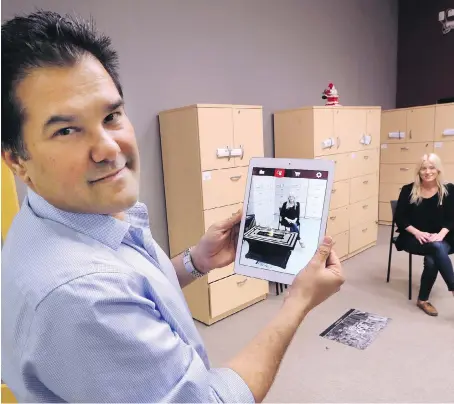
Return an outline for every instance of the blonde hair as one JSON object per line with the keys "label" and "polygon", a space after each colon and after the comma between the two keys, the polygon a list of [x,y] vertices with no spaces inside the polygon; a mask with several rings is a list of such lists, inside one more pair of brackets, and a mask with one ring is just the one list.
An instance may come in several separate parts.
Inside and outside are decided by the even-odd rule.
{"label": "blonde hair", "polygon": [[422,200],[421,189],[421,179],[420,172],[421,168],[426,161],[428,161],[434,165],[438,172],[437,176],[436,181],[438,187],[439,205],[442,205],[444,197],[449,193],[444,182],[443,177],[443,173],[444,173],[441,160],[437,154],[431,153],[429,154],[424,154],[416,168],[415,175],[415,180],[412,189],[411,194],[410,203],[420,204]]}

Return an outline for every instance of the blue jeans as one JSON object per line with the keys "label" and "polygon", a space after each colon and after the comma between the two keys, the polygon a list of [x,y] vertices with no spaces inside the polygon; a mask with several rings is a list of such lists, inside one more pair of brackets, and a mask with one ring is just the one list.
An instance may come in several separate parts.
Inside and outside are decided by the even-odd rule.
{"label": "blue jeans", "polygon": [[420,255],[424,255],[424,268],[421,278],[421,282],[418,300],[424,301],[428,300],[429,296],[437,277],[439,271],[447,286],[449,291],[454,291],[454,269],[449,254],[453,252],[449,243],[445,241],[420,244],[417,239],[412,236],[412,237],[408,239],[404,249],[408,252]]}

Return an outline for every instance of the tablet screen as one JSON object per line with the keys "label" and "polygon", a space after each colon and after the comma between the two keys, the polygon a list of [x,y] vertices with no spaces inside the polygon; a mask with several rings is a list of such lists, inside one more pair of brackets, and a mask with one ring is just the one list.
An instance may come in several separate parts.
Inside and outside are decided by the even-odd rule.
{"label": "tablet screen", "polygon": [[239,261],[241,265],[253,267],[295,275],[306,266],[315,253],[319,243],[323,210],[327,187],[328,171],[253,167],[248,201]]}

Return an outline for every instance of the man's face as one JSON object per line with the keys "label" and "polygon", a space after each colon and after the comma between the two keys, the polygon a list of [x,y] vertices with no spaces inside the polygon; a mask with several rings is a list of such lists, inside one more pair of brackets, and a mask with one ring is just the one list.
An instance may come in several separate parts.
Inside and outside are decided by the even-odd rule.
{"label": "man's face", "polygon": [[20,170],[16,170],[19,176],[36,192],[56,207],[65,210],[75,212],[118,215],[137,201],[139,177],[139,159],[134,130],[124,111],[121,98],[110,76],[99,61],[87,56],[71,67],[47,67],[34,69],[17,86],[16,95],[25,112],[23,134],[26,148],[30,158],[26,161],[20,160]]}

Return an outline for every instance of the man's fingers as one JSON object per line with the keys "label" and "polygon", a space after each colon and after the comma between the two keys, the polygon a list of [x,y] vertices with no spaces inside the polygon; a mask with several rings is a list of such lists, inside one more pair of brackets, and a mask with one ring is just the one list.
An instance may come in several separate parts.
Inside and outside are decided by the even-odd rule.
{"label": "man's fingers", "polygon": [[330,255],[332,246],[332,238],[328,236],[325,236],[323,241],[320,245],[311,261],[314,264],[318,265],[326,262],[326,261]]}
{"label": "man's fingers", "polygon": [[240,223],[242,216],[242,210],[241,208],[230,217],[226,219],[220,221],[214,224],[215,228],[219,230],[224,231],[231,229],[234,226]]}
{"label": "man's fingers", "polygon": [[341,264],[340,260],[334,250],[331,250],[331,251],[327,259],[326,265],[329,266],[334,266],[340,268],[341,268]]}

